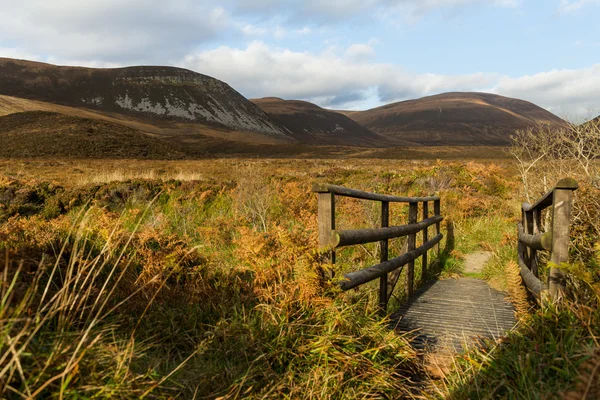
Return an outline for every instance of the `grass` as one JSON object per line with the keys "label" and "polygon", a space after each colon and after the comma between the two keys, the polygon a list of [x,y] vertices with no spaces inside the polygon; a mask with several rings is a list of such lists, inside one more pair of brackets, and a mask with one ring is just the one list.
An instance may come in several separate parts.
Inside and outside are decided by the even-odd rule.
{"label": "grass", "polygon": [[[455,229],[443,242],[442,274],[460,273],[463,256],[478,249],[495,251],[482,275],[505,289],[504,266],[514,255],[514,225],[518,201],[510,168],[493,164],[424,161],[409,165],[387,160],[373,161],[299,160],[295,161],[224,159],[198,162],[48,161],[0,162],[0,247],[4,255],[0,316],[0,389],[5,397],[25,397],[38,393],[41,397],[138,398],[390,398],[432,395],[423,388],[434,382],[440,394],[462,398],[490,393],[511,397],[514,393],[535,394],[536,375],[522,368],[518,356],[542,345],[526,362],[549,365],[542,379],[554,379],[553,390],[576,390],[575,376],[582,373],[597,334],[593,327],[585,328],[582,310],[547,310],[531,318],[502,344],[471,352],[456,361],[455,372],[444,381],[430,381],[417,354],[404,337],[388,329],[387,322],[377,317],[377,282],[343,294],[323,271],[323,256],[317,253],[316,200],[310,190],[312,183],[319,181],[379,192],[411,195],[442,194],[442,211]],[[340,227],[372,227],[378,220],[377,210],[349,198],[339,203]],[[351,246],[339,252],[336,275],[374,264],[378,259],[377,246]],[[391,223],[402,224],[408,212],[400,205],[391,208]],[[402,251],[403,240],[392,240],[390,257]],[[579,327],[552,342],[548,339],[570,326]],[[560,367],[557,354],[573,361]],[[400,283],[396,296],[403,296]]]}

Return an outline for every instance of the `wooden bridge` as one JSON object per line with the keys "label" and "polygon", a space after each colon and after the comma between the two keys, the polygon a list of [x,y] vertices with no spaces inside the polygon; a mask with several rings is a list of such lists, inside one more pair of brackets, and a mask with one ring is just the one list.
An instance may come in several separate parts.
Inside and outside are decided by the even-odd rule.
{"label": "wooden bridge", "polygon": [[[435,251],[439,262],[441,254],[440,243],[443,237],[440,227],[442,221],[440,197],[400,197],[366,192],[334,185],[315,185],[312,191],[318,193],[319,239],[321,250],[329,252],[331,263],[336,263],[336,249],[341,247],[375,242],[379,242],[380,263],[370,267],[347,273],[340,281],[341,290],[349,290],[379,278],[379,305],[382,315],[387,315],[387,305],[404,270],[405,274],[404,291],[406,300],[397,311],[390,316],[391,325],[398,330],[413,332],[413,344],[419,348],[440,347],[458,349],[480,338],[501,339],[515,324],[515,310],[505,294],[490,287],[483,280],[471,278],[449,279],[445,280],[427,279],[434,276],[428,263],[430,251]],[[552,299],[559,299],[564,291],[565,275],[557,266],[568,260],[569,226],[572,198],[572,192],[577,189],[577,182],[568,178],[560,181],[556,186],[533,205],[523,204],[522,219],[518,227],[519,264],[524,283],[534,298],[540,300],[546,291]],[[381,202],[381,223],[379,228],[352,230],[336,230],[336,196]],[[408,203],[408,223],[400,226],[389,226],[390,203]],[[538,277],[538,252],[542,250],[551,250],[550,260],[554,266],[551,270],[548,287]],[[407,236],[403,253],[389,260],[389,239]],[[551,212],[545,215],[551,228],[546,233],[542,232],[542,210],[549,208]],[[448,253],[454,240],[452,225],[448,224],[448,233],[445,252]],[[421,256],[420,278],[415,279],[415,261]],[[420,232],[422,237],[421,245],[417,248],[417,237]],[[433,215],[429,215],[429,203],[433,203]],[[429,232],[431,226],[434,230],[434,236],[430,239]],[[423,218],[418,221],[419,213]]]}

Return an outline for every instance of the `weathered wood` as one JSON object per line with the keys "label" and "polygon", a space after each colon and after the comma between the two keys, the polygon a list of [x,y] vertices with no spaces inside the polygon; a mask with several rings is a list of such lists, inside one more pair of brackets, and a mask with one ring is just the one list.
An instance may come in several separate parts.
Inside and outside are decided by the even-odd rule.
{"label": "weathered wood", "polygon": [[377,228],[354,230],[345,230],[330,232],[328,247],[334,248],[358,244],[368,243],[415,234],[429,226],[443,220],[442,216],[436,216],[411,224],[398,226]]}
{"label": "weathered wood", "polygon": [[421,256],[424,252],[430,249],[438,243],[444,237],[441,233],[423,245],[415,249],[382,263],[369,267],[359,271],[348,273],[344,275],[345,280],[341,281],[340,284],[342,290],[348,290],[378,278],[398,268],[399,268]]}
{"label": "weathered wood", "polygon": [[[381,313],[384,315],[386,314],[388,298],[387,288],[388,288],[388,278],[387,274],[383,274],[380,279],[379,298],[379,305]],[[389,202],[385,201],[381,203],[381,227],[383,228],[388,227],[389,223]],[[380,263],[388,261],[388,239],[382,239],[380,242]]]}
{"label": "weathered wood", "polygon": [[[422,269],[420,282],[424,282],[427,276],[428,270],[427,272],[428,264],[428,254],[429,253],[425,252],[422,257]],[[423,220],[427,220],[429,216],[428,207],[428,202],[423,202],[423,207],[422,216]],[[423,243],[426,243],[428,240],[428,227],[423,228]]]}
{"label": "weathered wood", "polygon": [[[542,211],[534,208],[533,213],[533,234],[536,235],[542,234],[541,219]],[[536,254],[532,261],[530,269],[535,276],[539,278],[539,257],[536,252]],[[551,246],[551,238],[550,240],[550,248]],[[550,234],[551,237],[551,231]]]}
{"label": "weathered wood", "polygon": [[393,202],[414,202],[433,201],[440,198],[436,196],[430,197],[403,197],[379,194],[357,190],[335,185],[319,184],[314,184],[312,190],[313,192],[322,193],[331,193],[342,196],[360,199]]}
{"label": "weathered wood", "polygon": [[[408,297],[411,297],[414,291],[414,258],[408,262],[407,274],[406,291]],[[415,224],[417,220],[418,214],[418,203],[409,203],[408,225]],[[413,233],[408,236],[407,240],[408,244],[408,251],[409,253],[415,249],[416,245],[416,233]]]}
{"label": "weathered wood", "polygon": [[[434,215],[437,216],[441,216],[441,203],[439,199],[434,201]],[[441,232],[441,227],[440,222],[436,222],[436,235],[439,235]],[[440,255],[440,245],[439,243],[436,247],[437,256],[439,259]]]}
{"label": "weathered wood", "polygon": [[573,189],[569,188],[563,189],[561,188],[554,191],[553,200],[552,235],[552,248],[550,261],[553,265],[550,270],[549,281],[549,294],[553,300],[558,300],[563,296],[565,288],[566,278],[565,272],[558,266],[562,263],[568,262],[568,252],[570,229],[570,221],[573,193]]}
{"label": "weathered wood", "polygon": [[[523,262],[527,267],[529,270],[530,266],[529,251],[527,247],[526,246],[522,246],[520,247],[519,248],[519,256],[522,257]],[[519,224],[518,223],[518,228],[520,227],[522,228],[524,233],[528,231],[526,231],[527,224],[527,220],[526,213],[527,215],[526,207],[529,203],[524,203],[521,210],[521,220]]]}
{"label": "weathered wood", "polygon": [[[321,249],[328,248],[331,241],[331,237],[332,233],[335,228],[335,195],[332,193],[318,193],[318,221],[319,243]],[[331,262],[335,264],[335,252],[331,249]]]}
{"label": "weathered wood", "polygon": [[578,189],[578,183],[575,179],[571,178],[563,178],[558,182],[554,188],[549,191],[543,196],[535,203],[527,208],[523,207],[524,211],[529,211],[535,209],[542,210],[552,205],[553,203],[553,195],[556,190],[568,190],[572,191]]}
{"label": "weathered wood", "polygon": [[525,233],[522,224],[518,224],[518,238],[520,242],[524,244],[529,248],[536,250],[552,250],[552,232],[546,232],[542,234],[537,234],[537,235]]}
{"label": "weathered wood", "polygon": [[[525,231],[524,233],[531,235],[533,234],[533,210],[524,213],[524,217]],[[527,267],[531,270],[536,254],[535,250],[529,247],[525,247],[525,251],[527,255]]]}
{"label": "weathered wood", "polygon": [[463,345],[475,344],[481,336],[497,339],[505,335],[515,325],[514,307],[506,299],[505,293],[492,289],[482,280],[470,278],[460,278],[434,281],[429,282],[419,289],[412,298],[390,317],[390,325],[399,330],[413,332],[413,344],[416,348],[431,347],[449,347],[459,351],[463,349]]}
{"label": "weathered wood", "polygon": [[[524,262],[520,248],[518,260],[518,264],[520,268],[521,276],[525,285],[528,289],[534,296],[538,300],[540,299],[541,293],[545,288],[541,280],[536,277]],[[525,247],[521,244],[519,244],[520,247]]]}

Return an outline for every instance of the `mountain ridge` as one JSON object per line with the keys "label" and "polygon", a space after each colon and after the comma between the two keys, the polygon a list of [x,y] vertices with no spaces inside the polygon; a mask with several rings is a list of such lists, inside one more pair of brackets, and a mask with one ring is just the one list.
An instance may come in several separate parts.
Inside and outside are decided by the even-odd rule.
{"label": "mountain ridge", "polygon": [[547,123],[557,127],[566,127],[566,122],[548,111],[530,102],[489,93],[475,92],[449,92],[417,99],[398,102],[363,111],[338,111],[371,130],[384,136],[392,138],[400,138],[426,145],[507,145],[511,134],[518,129],[523,129],[541,123]]}
{"label": "mountain ridge", "polygon": [[0,58],[0,94],[76,107],[81,107],[111,112],[116,112],[147,117],[153,119],[198,123],[240,131],[249,131],[292,141],[287,131],[269,118],[267,114],[224,82],[208,76],[185,69],[174,67],[150,66],[138,66],[118,68],[96,68],[61,66],[31,61]]}

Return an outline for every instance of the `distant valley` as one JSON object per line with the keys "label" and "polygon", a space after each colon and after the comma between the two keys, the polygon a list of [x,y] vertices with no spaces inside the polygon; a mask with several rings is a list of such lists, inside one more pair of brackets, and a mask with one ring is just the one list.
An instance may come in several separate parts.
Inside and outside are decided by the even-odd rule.
{"label": "distant valley", "polygon": [[418,144],[399,138],[391,138],[375,133],[343,114],[335,111],[324,109],[314,104],[305,101],[293,100],[286,100],[279,98],[270,97],[250,100],[260,107],[275,120],[289,131],[292,137],[302,143],[314,145],[335,145],[369,147],[413,146]]}

